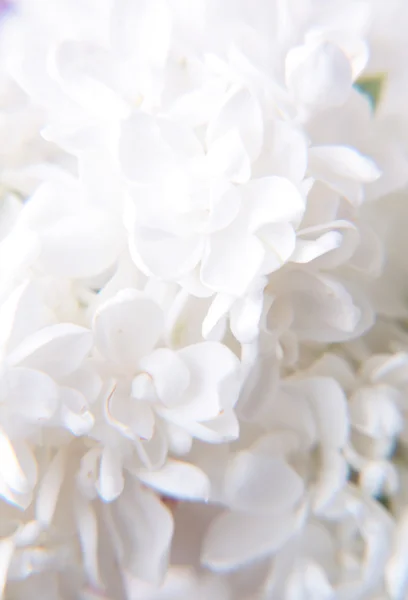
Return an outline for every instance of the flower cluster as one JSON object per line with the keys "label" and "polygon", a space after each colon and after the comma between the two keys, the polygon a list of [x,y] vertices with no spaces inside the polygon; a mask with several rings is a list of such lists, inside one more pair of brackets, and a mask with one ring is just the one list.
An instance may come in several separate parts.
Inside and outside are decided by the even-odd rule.
{"label": "flower cluster", "polygon": [[0,539],[0,600],[192,600],[406,600],[408,594],[408,285],[405,247],[408,216],[407,12],[404,0],[88,0],[0,1]]}

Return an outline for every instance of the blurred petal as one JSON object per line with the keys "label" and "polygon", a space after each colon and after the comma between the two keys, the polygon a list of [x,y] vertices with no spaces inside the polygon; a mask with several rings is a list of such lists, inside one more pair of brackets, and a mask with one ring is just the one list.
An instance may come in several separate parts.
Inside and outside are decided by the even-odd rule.
{"label": "blurred petal", "polygon": [[92,346],[92,335],[89,330],[71,323],[59,323],[42,329],[28,337],[12,352],[8,358],[9,364],[44,371],[52,377],[59,377],[68,375],[77,369],[88,354]]}
{"label": "blurred petal", "polygon": [[110,360],[120,368],[125,369],[135,370],[138,362],[142,356],[152,351],[160,336],[163,324],[163,317],[160,308],[151,300],[136,290],[126,289],[120,292],[113,298],[99,307],[94,318],[95,344],[103,356]]}
{"label": "blurred petal", "polygon": [[178,461],[172,459],[168,459],[164,467],[157,471],[148,471],[139,473],[139,479],[148,486],[167,496],[182,500],[202,500],[206,501],[209,497],[210,485],[208,478],[203,471],[194,465]]}

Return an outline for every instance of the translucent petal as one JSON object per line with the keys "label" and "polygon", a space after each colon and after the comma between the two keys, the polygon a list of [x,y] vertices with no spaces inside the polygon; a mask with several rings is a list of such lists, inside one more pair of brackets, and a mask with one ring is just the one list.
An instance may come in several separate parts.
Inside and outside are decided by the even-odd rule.
{"label": "translucent petal", "polygon": [[91,403],[97,399],[102,389],[102,380],[100,375],[86,366],[84,366],[75,371],[75,372],[60,380],[61,384],[67,387],[74,388],[84,395],[87,401]]}
{"label": "translucent petal", "polygon": [[215,444],[237,440],[239,436],[239,422],[235,412],[231,409],[223,409],[215,418],[200,422],[196,422],[184,417],[183,413],[180,416],[176,410],[164,414],[164,417],[172,421],[196,439],[209,443]]}
{"label": "translucent petal", "polygon": [[248,343],[255,340],[259,333],[260,323],[264,298],[262,288],[258,293],[249,294],[244,298],[236,302],[233,306],[230,313],[230,324],[231,330],[240,343]]}
{"label": "translucent petal", "polygon": [[106,502],[110,502],[116,499],[122,493],[124,486],[124,479],[122,471],[122,460],[118,451],[107,446],[103,451],[100,463],[100,469],[99,478],[97,486],[100,497]]}
{"label": "translucent petal", "polygon": [[170,512],[158,498],[156,494],[149,489],[138,487],[133,492],[120,498],[120,510],[119,517],[125,543],[125,563],[130,573],[134,576],[157,585],[163,580],[167,567],[167,559],[174,528],[173,519]]}
{"label": "translucent petal", "polygon": [[297,221],[302,217],[305,207],[305,203],[303,198],[296,186],[290,181],[282,177],[272,176],[252,181],[244,187],[244,197],[248,205],[249,230],[254,233],[263,226],[273,223],[277,223]]}
{"label": "translucent petal", "polygon": [[190,375],[187,367],[179,356],[174,352],[166,348],[159,348],[150,355],[141,360],[140,364],[140,368],[145,371],[153,378],[153,382],[159,398],[168,407],[176,406],[183,401],[183,395],[187,388],[190,382]]}
{"label": "translucent petal", "polygon": [[228,469],[225,480],[225,492],[228,504],[238,510],[247,511],[254,514],[271,513],[281,512],[291,509],[302,496],[304,489],[303,481],[297,474],[282,458],[248,452],[240,452],[232,461]]}
{"label": "translucent petal", "polygon": [[186,275],[194,269],[199,262],[203,252],[203,241],[200,235],[184,235],[186,236],[173,235],[163,231],[145,228],[139,228],[134,231],[131,246],[131,254],[137,266],[145,273],[157,277],[166,281],[180,278]]}
{"label": "translucent petal", "polygon": [[0,321],[1,343],[7,343],[7,349],[9,353],[13,349],[25,338],[36,331],[50,324],[51,320],[51,315],[43,304],[38,290],[34,282],[29,281],[25,281],[14,290],[1,305],[0,310]]}
{"label": "translucent petal", "polygon": [[229,348],[222,344],[215,342],[204,342],[189,346],[179,351],[179,355],[187,366],[189,370],[191,383],[186,393],[186,398],[183,406],[174,409],[178,414],[180,418],[196,421],[208,420],[217,416],[222,408],[222,400],[220,392],[222,384],[228,379],[239,380],[239,361]]}
{"label": "translucent petal", "polygon": [[99,569],[98,552],[98,526],[95,512],[90,502],[78,497],[75,500],[75,510],[76,524],[81,546],[83,561],[83,565],[88,581],[97,588],[102,588],[102,582]]}
{"label": "translucent petal", "polygon": [[0,600],[3,600],[7,579],[7,573],[11,563],[15,547],[14,541],[11,539],[4,539],[0,541]]}
{"label": "translucent petal", "polygon": [[176,156],[163,137],[159,126],[153,117],[139,112],[133,114],[129,119],[123,122],[119,146],[119,154],[124,175],[130,180],[142,183],[156,183],[171,175],[172,170],[177,166]]}
{"label": "translucent petal", "polygon": [[292,516],[283,514],[275,517],[255,516],[237,512],[225,512],[215,519],[211,524],[204,542],[202,554],[202,562],[215,571],[228,571],[244,565],[273,553],[280,549],[296,530],[296,520]]}
{"label": "translucent petal", "polygon": [[92,335],[89,330],[71,323],[59,323],[42,329],[25,339],[8,357],[9,364],[28,368],[41,370],[53,377],[62,377],[70,374],[77,369],[88,354],[92,345]]}
{"label": "translucent petal", "polygon": [[319,431],[321,442],[325,445],[340,449],[345,443],[348,437],[349,429],[349,423],[347,399],[343,390],[336,380],[330,378],[323,377],[310,379],[300,384],[301,389],[305,391],[314,413]]}
{"label": "translucent petal", "polygon": [[254,165],[252,171],[253,177],[257,179],[265,177],[271,174],[287,178],[295,182],[301,182],[305,175],[307,164],[307,140],[301,129],[286,121],[276,119],[266,124],[264,144],[261,155]]}
{"label": "translucent petal", "polygon": [[36,508],[35,512],[37,521],[46,526],[50,525],[55,511],[62,485],[65,472],[66,448],[63,447],[56,453],[46,471],[39,484],[36,499]]}
{"label": "translucent petal", "polygon": [[57,48],[54,58],[54,75],[65,93],[86,110],[90,111],[92,115],[102,117],[116,115],[120,118],[127,116],[128,109],[125,102],[114,92],[119,83],[113,58],[105,48],[89,42],[74,40],[64,40]]}
{"label": "translucent petal", "polygon": [[51,378],[43,372],[23,367],[10,368],[5,372],[0,380],[0,389],[12,411],[18,414],[24,419],[36,423],[49,420],[54,414],[58,407],[59,393],[59,388]]}
{"label": "translucent petal", "polygon": [[78,391],[71,388],[61,388],[60,393],[60,399],[61,403],[60,416],[63,425],[76,436],[81,436],[87,434],[92,428],[95,421],[94,417],[90,411],[88,404],[84,396]]}
{"label": "translucent petal", "polygon": [[251,161],[255,160],[258,156],[261,149],[263,138],[263,120],[261,110],[256,99],[247,89],[241,88],[232,92],[221,108],[217,116],[209,123],[207,131],[207,144],[209,145],[232,129],[237,130]]}
{"label": "translucent petal", "polygon": [[30,489],[30,482],[24,468],[25,466],[30,467],[30,464],[21,464],[18,458],[22,458],[13,446],[5,432],[0,429],[0,453],[1,457],[0,466],[1,479],[13,490],[21,494],[27,493]]}
{"label": "translucent petal", "polygon": [[126,56],[136,55],[138,58],[142,56],[152,67],[159,68],[164,65],[169,50],[170,38],[172,27],[172,17],[169,7],[164,0],[141,0],[136,4],[130,0],[118,0],[113,6],[111,18],[111,36],[114,47]]}
{"label": "translucent petal", "polygon": [[309,171],[316,177],[329,182],[336,177],[351,179],[359,182],[366,183],[375,181],[380,177],[381,173],[371,158],[367,157],[360,153],[355,149],[347,146],[318,146],[312,147],[309,151]]}
{"label": "translucent petal", "polygon": [[296,246],[296,234],[292,226],[288,223],[267,224],[258,231],[258,237],[263,243],[266,254],[261,270],[262,274],[266,275],[280,268],[291,258]]}
{"label": "translucent petal", "polygon": [[247,234],[246,228],[240,223],[235,222],[230,226],[221,232],[213,234],[209,241],[206,254],[203,259],[201,269],[201,278],[204,284],[215,291],[238,296],[242,296],[258,273],[264,258],[264,249],[260,241]]}
{"label": "translucent petal", "polygon": [[208,478],[203,471],[194,465],[174,460],[169,458],[163,468],[157,471],[148,471],[139,473],[139,479],[144,483],[162,494],[182,500],[208,500],[210,488],[210,483]]}
{"label": "translucent petal", "polygon": [[329,42],[323,42],[319,44],[311,44],[294,48],[289,51],[286,60],[286,83],[297,101],[314,108],[323,108],[342,105],[346,100],[351,90],[352,80],[351,64],[346,56],[338,46]]}
{"label": "translucent petal", "polygon": [[210,147],[207,157],[210,174],[214,177],[224,177],[233,183],[240,184],[247,182],[251,174],[251,167],[248,155],[238,132],[234,130],[231,130],[217,139]]}
{"label": "translucent petal", "polygon": [[102,355],[123,370],[136,371],[138,362],[142,356],[151,352],[158,341],[163,327],[163,315],[157,304],[136,290],[128,289],[120,292],[113,298],[98,308],[94,320],[95,343]]}
{"label": "translucent petal", "polygon": [[65,216],[54,224],[41,234],[41,252],[40,259],[44,269],[52,275],[57,276],[65,275],[66,277],[77,278],[91,277],[101,273],[113,265],[118,258],[124,246],[122,233],[119,222],[115,222],[111,215],[106,214],[99,210],[86,210],[74,216]]}

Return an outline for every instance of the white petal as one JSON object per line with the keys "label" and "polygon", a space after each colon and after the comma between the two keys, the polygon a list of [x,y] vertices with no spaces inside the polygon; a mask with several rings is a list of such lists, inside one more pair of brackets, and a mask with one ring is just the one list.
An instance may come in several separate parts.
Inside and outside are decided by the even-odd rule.
{"label": "white petal", "polygon": [[[163,138],[169,145],[176,154],[180,160],[189,159],[193,157],[199,158],[204,156],[202,146],[194,131],[189,127],[180,122],[175,122],[163,117],[158,120]],[[184,180],[183,173],[174,173],[175,177],[170,179],[169,184],[173,181],[178,183],[180,175],[183,182]]]}
{"label": "white petal", "polygon": [[246,89],[239,89],[238,91],[234,91],[226,101],[218,114],[209,124],[207,131],[207,143],[209,147],[213,142],[232,129],[237,130],[243,142],[251,161],[255,160],[259,154],[261,148],[263,135],[263,120],[261,110],[255,97]]}
{"label": "white petal", "polygon": [[244,196],[248,206],[249,228],[251,232],[255,232],[265,225],[273,223],[292,222],[296,222],[302,217],[305,207],[305,202],[296,186],[287,179],[276,176],[262,178],[258,180],[254,180],[245,186],[244,191]]}
{"label": "white petal", "polygon": [[[136,376],[132,381],[131,388],[131,396],[137,400],[145,403],[150,402],[155,402],[157,399],[157,395],[156,391],[151,374],[144,370]],[[112,405],[113,407],[114,403],[117,407],[117,402],[113,402]],[[117,396],[115,393],[114,400],[116,400]],[[124,399],[125,403],[127,401],[127,397],[125,400],[126,393]],[[142,365],[140,368],[143,369]]]}
{"label": "white petal", "polygon": [[228,469],[225,480],[225,492],[228,505],[236,509],[250,512],[256,514],[281,512],[291,509],[302,496],[304,489],[303,481],[297,474],[282,458],[245,452],[241,452],[233,460]]}
{"label": "white petal", "polygon": [[140,443],[137,450],[141,459],[143,466],[149,469],[160,469],[164,464],[167,456],[168,448],[168,443],[165,428],[155,426],[151,439],[139,441],[136,437],[136,444]]}
{"label": "white petal", "polygon": [[61,408],[60,413],[60,417],[63,425],[76,436],[81,436],[87,434],[92,429],[95,420],[93,415],[89,410],[88,404],[84,396],[78,391],[71,388],[61,388],[60,393]]}
{"label": "white petal", "polygon": [[254,341],[257,337],[259,333],[260,322],[263,306],[264,296],[263,287],[259,292],[248,295],[244,298],[235,302],[230,313],[230,323],[231,331],[240,343],[248,343]]}
{"label": "white petal", "polygon": [[302,382],[301,386],[306,392],[310,403],[314,412],[321,440],[323,444],[337,448],[341,448],[345,443],[348,437],[349,427],[348,408],[346,396],[337,381],[333,379],[324,377],[318,377]]}
{"label": "white petal", "polygon": [[153,275],[165,281],[180,278],[191,272],[197,265],[201,257],[203,250],[203,242],[200,235],[188,235],[184,236],[172,235],[165,231],[145,228],[136,228],[131,243],[130,252],[135,263],[146,275]]}
{"label": "white petal", "polygon": [[85,366],[86,367],[81,367],[73,373],[62,379],[60,383],[65,386],[78,390],[86,398],[89,403],[91,403],[97,399],[102,389],[102,380],[99,374]]}
{"label": "white petal", "polygon": [[21,495],[15,493],[11,489],[6,483],[3,478],[2,474],[0,469],[0,499],[4,500],[11,505],[14,505],[24,510],[31,504],[32,500],[32,494],[28,493]]}
{"label": "white petal", "polygon": [[212,235],[209,241],[207,253],[202,262],[201,273],[201,278],[204,284],[214,291],[239,296],[244,294],[252,281],[257,275],[263,261],[265,252],[260,241],[249,235],[241,223],[236,222],[224,230]]}
{"label": "white petal", "polygon": [[30,281],[25,281],[14,290],[1,305],[0,310],[0,321],[1,343],[7,344],[7,351],[10,352],[25,338],[36,331],[50,324],[51,320],[51,314],[47,310],[43,303],[38,289],[34,282]]}
{"label": "white petal", "polygon": [[177,411],[167,413],[164,417],[176,423],[188,433],[195,438],[211,444],[219,444],[225,442],[229,442],[238,439],[239,435],[239,422],[233,409],[224,409],[219,415],[212,419],[200,422],[195,422],[190,419],[186,418],[182,415],[177,414]]}
{"label": "white petal", "polygon": [[87,578],[91,584],[97,588],[102,588],[101,578],[99,570],[98,557],[98,527],[95,513],[90,503],[79,497],[75,498],[75,510],[76,524],[82,551],[84,568]]}
{"label": "white petal", "polygon": [[227,571],[244,565],[253,560],[262,558],[279,550],[295,531],[296,522],[294,518],[285,514],[274,517],[268,516],[252,516],[237,512],[225,512],[215,519],[211,524],[204,542],[202,554],[202,562],[213,570],[218,571]]}
{"label": "white petal", "polygon": [[327,352],[320,357],[309,369],[309,373],[313,376],[321,376],[323,377],[332,376],[341,386],[347,395],[353,390],[355,384],[355,372],[346,360],[336,354]]}
{"label": "white petal", "polygon": [[207,155],[208,167],[213,177],[224,177],[228,180],[234,183],[241,184],[246,182],[250,179],[251,171],[250,160],[242,141],[237,131],[231,130],[217,139],[211,146]]}
{"label": "white petal", "polygon": [[58,405],[59,391],[58,387],[52,379],[44,373],[32,369],[20,367],[7,369],[0,381],[0,392],[4,396],[12,411],[18,414],[23,418],[29,421],[36,423],[49,420],[54,414]]}
{"label": "white petal", "polygon": [[159,348],[150,355],[141,360],[140,364],[140,368],[148,373],[153,379],[155,389],[160,400],[168,407],[176,406],[183,401],[183,395],[187,388],[190,382],[190,375],[187,367],[179,356],[174,352],[166,348]]}
{"label": "white petal", "polygon": [[320,44],[300,46],[292,49],[288,54],[286,60],[286,81],[289,88],[298,101],[314,108],[323,108],[342,105],[346,100],[351,90],[352,80],[352,72],[349,60],[338,46],[329,42],[324,42]]}
{"label": "white petal", "polygon": [[192,436],[186,431],[183,428],[169,422],[166,427],[167,431],[168,438],[170,451],[177,456],[182,456],[190,452],[192,445]]}
{"label": "white petal", "polygon": [[94,321],[95,343],[102,355],[123,370],[128,369],[135,370],[138,362],[142,356],[151,352],[158,340],[163,328],[163,315],[157,304],[136,290],[128,289],[120,292],[113,298],[98,308]]}
{"label": "white petal", "polygon": [[15,548],[14,540],[10,539],[4,539],[0,541],[0,600],[4,599],[4,595],[7,579],[7,575],[12,559]]}
{"label": "white petal", "polygon": [[44,525],[48,526],[52,522],[59,496],[65,472],[66,448],[62,447],[56,454],[52,460],[39,484],[36,499],[36,506],[35,513],[37,521]]}
{"label": "white petal", "polygon": [[350,419],[353,426],[361,432],[375,439],[393,438],[397,436],[403,428],[403,418],[398,406],[400,402],[400,396],[398,391],[394,388],[383,385],[378,385],[371,387],[362,387],[358,389],[351,395],[350,402]]}
{"label": "white petal", "polygon": [[112,265],[118,257],[124,245],[121,222],[100,207],[88,207],[83,196],[83,190],[74,179],[68,183],[48,182],[39,187],[24,210],[24,216],[30,227],[38,233],[41,246],[40,260],[43,267],[48,273],[57,277],[91,277],[99,274]]}
{"label": "white petal", "polygon": [[33,264],[40,254],[40,243],[38,234],[23,226],[19,227],[16,226],[4,240],[0,243],[0,271],[1,275],[4,280],[14,277],[19,273],[24,272],[27,268]]}
{"label": "white petal", "polygon": [[119,145],[119,154],[123,171],[126,177],[131,180],[143,183],[156,183],[169,176],[177,164],[175,154],[163,138],[160,128],[154,118],[148,115],[139,112],[134,114],[127,120],[123,121]]}
{"label": "white petal", "polygon": [[[147,401],[131,401],[130,413],[129,420],[123,421],[128,423],[131,428],[141,440],[151,440],[155,431],[155,415],[152,407]],[[114,412],[115,406],[114,401],[112,404],[112,409]],[[127,402],[129,403],[129,399],[127,398]]]}
{"label": "white petal", "polygon": [[[233,385],[239,381],[239,360],[231,350],[222,344],[215,342],[205,342],[189,346],[179,351],[179,355],[190,370],[191,384],[186,393],[186,399],[184,405],[172,410],[185,420],[189,418],[193,421],[202,421],[217,417],[222,408],[228,404],[233,405],[239,390]],[[227,386],[231,380],[233,389],[232,398],[229,398]]]}
{"label": "white petal", "polygon": [[323,451],[321,458],[321,465],[317,477],[316,483],[313,487],[313,507],[316,512],[324,510],[326,506],[335,496],[339,492],[344,489],[349,475],[349,467],[344,457],[340,453],[329,451],[327,452]]}
{"label": "white petal", "polygon": [[60,221],[41,235],[41,253],[40,260],[45,270],[55,276],[64,275],[71,278],[84,278],[98,275],[114,264],[124,246],[118,223],[100,211],[88,211],[87,213],[76,217],[67,217]]}
{"label": "white petal", "polygon": [[214,330],[222,321],[228,313],[234,302],[234,296],[228,294],[220,293],[216,295],[209,308],[202,325],[202,334],[205,339],[208,339]]}
{"label": "white petal", "polygon": [[397,528],[395,534],[394,551],[386,566],[385,573],[385,580],[387,591],[393,599],[403,598],[407,588],[408,582],[407,578],[408,574],[407,568],[408,564],[408,513],[406,507],[397,523]]}
{"label": "white petal", "polygon": [[296,246],[296,235],[292,226],[288,223],[267,224],[258,231],[258,238],[263,242],[266,255],[260,272],[265,275],[270,273],[278,269],[291,258]]}
{"label": "white petal", "polygon": [[127,115],[127,106],[114,92],[114,88],[118,83],[118,78],[115,69],[115,63],[108,51],[102,47],[92,43],[76,40],[64,40],[56,50],[54,60],[54,75],[64,91],[77,103],[94,116],[104,117],[114,115],[120,118]]}
{"label": "white petal", "polygon": [[108,145],[105,146],[101,144],[93,146],[84,150],[78,154],[78,173],[86,196],[90,206],[101,209],[106,209],[106,214],[116,215],[121,219],[124,199],[120,190],[121,184],[120,175],[117,170],[116,165],[112,163],[112,155],[111,150]]}
{"label": "white petal", "polygon": [[124,479],[122,471],[122,462],[119,453],[107,446],[103,451],[100,463],[100,472],[97,487],[100,497],[106,502],[110,502],[116,499],[122,493],[124,486]]}
{"label": "white petal", "polygon": [[172,28],[172,14],[167,3],[162,0],[141,0],[136,4],[131,0],[119,0],[114,3],[111,15],[111,32],[113,47],[125,56],[143,57],[152,67],[159,68],[163,66],[168,54]]}
{"label": "white petal", "polygon": [[99,463],[102,450],[100,447],[93,447],[92,449],[87,451],[81,458],[79,466],[76,475],[76,481],[79,490],[82,496],[87,499],[92,500],[96,498],[96,485],[99,472]]}
{"label": "white petal", "polygon": [[194,465],[178,461],[172,459],[168,459],[164,467],[157,471],[148,471],[139,473],[139,479],[144,483],[162,494],[182,500],[208,500],[210,489],[210,483],[208,478],[203,471]]}
{"label": "white petal", "polygon": [[367,183],[374,182],[380,177],[381,173],[371,158],[363,155],[353,148],[346,146],[315,146],[309,150],[309,162],[308,169],[311,175],[316,178],[327,182],[334,187],[335,190],[341,193],[347,190],[341,180],[349,180],[361,183]]}
{"label": "white petal", "polygon": [[307,140],[302,131],[291,123],[286,121],[276,119],[266,125],[266,130],[263,150],[258,160],[253,166],[253,177],[258,178],[266,177],[271,174],[280,176],[299,183],[302,181],[305,175],[307,164]]}
{"label": "white petal", "polygon": [[71,323],[60,323],[40,330],[24,340],[8,358],[9,364],[41,370],[53,377],[60,377],[68,375],[77,369],[88,354],[92,345],[92,335],[89,330]]}
{"label": "white petal", "polygon": [[305,560],[297,568],[296,566],[288,579],[285,588],[285,595],[288,600],[309,600],[311,597],[314,600],[332,600],[335,596],[335,592],[323,567],[317,563]]}
{"label": "white petal", "polygon": [[236,187],[229,184],[215,182],[211,185],[210,192],[210,200],[211,202],[209,218],[207,224],[206,232],[210,233],[224,229],[233,222],[233,221],[238,215],[241,204],[241,196]]}
{"label": "white petal", "polygon": [[27,522],[20,526],[16,532],[13,537],[17,547],[22,547],[35,544],[42,532],[43,531],[42,524],[36,520],[32,520]]}
{"label": "white petal", "polygon": [[[197,584],[195,575],[189,567],[179,566],[173,566],[168,569],[164,582],[159,588],[139,579],[134,578],[126,574],[126,586],[128,597],[134,600],[186,600],[193,597],[197,590]],[[216,600],[224,600],[224,598],[216,596]],[[207,600],[207,597],[202,600]]]}
{"label": "white petal", "polygon": [[160,584],[165,574],[167,567],[167,559],[174,528],[173,519],[170,512],[160,501],[155,493],[150,490],[140,487],[134,491],[131,497],[126,498],[126,508],[122,503],[122,496],[120,500],[122,516],[127,538],[126,551],[126,566],[131,574],[151,583]]}
{"label": "white petal", "polygon": [[315,240],[304,240],[298,238],[295,251],[291,257],[292,262],[307,263],[340,246],[343,238],[341,234],[335,230],[331,232],[328,232],[322,235]]}
{"label": "white petal", "polygon": [[25,493],[30,490],[30,486],[23,468],[20,464],[14,448],[4,431],[0,430],[0,454],[1,458],[0,465],[0,469],[1,477],[10,488],[18,493]]}
{"label": "white petal", "polygon": [[352,288],[353,296],[340,281],[328,276],[304,271],[296,270],[288,274],[289,287],[293,286],[291,294],[285,298],[285,302],[290,302],[293,316],[292,328],[296,330],[298,338],[303,340],[325,342],[341,341],[359,336],[372,325],[373,313],[366,297],[358,293],[358,289]]}

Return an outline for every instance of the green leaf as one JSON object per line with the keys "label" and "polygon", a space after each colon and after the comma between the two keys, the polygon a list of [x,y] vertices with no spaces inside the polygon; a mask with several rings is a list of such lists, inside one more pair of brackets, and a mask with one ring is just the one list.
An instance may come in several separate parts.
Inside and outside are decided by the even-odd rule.
{"label": "green leaf", "polygon": [[370,75],[364,76],[360,78],[354,83],[354,87],[361,93],[367,97],[371,105],[373,112],[376,109],[381,99],[381,95],[385,85],[386,77],[386,73],[378,73],[380,74]]}

